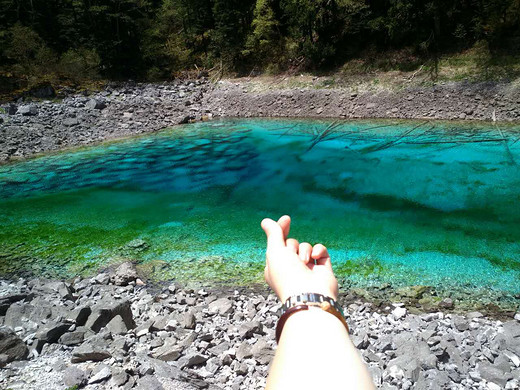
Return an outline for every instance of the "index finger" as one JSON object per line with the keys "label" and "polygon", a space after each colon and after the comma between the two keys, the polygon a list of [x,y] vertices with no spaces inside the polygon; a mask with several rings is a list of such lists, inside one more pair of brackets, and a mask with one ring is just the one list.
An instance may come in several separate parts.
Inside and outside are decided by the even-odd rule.
{"label": "index finger", "polygon": [[285,246],[284,234],[282,228],[278,223],[271,219],[267,218],[261,221],[261,226],[265,233],[267,237],[267,244],[268,248],[281,247]]}

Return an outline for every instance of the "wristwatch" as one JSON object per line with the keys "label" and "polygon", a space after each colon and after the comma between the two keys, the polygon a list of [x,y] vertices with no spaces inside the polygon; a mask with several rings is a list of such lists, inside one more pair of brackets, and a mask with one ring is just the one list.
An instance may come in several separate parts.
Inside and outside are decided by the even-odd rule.
{"label": "wristwatch", "polygon": [[330,297],[316,293],[303,293],[289,297],[282,306],[281,310],[281,314],[276,327],[276,341],[279,342],[284,325],[288,318],[295,313],[302,310],[309,310],[309,308],[314,307],[321,309],[333,315],[340,320],[349,333],[349,328],[346,322],[343,311],[336,301]]}
{"label": "wristwatch", "polygon": [[322,308],[327,311],[328,305],[339,313],[344,318],[344,313],[341,307],[335,300],[330,297],[321,294],[315,293],[304,293],[295,295],[288,298],[282,306],[281,311],[281,316],[289,309],[294,306],[305,304],[312,306],[318,306]]}

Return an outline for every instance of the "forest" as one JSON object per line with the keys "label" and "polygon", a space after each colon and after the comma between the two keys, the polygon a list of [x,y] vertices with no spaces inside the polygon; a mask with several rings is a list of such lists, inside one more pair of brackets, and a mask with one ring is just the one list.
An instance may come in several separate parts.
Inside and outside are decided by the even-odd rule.
{"label": "forest", "polygon": [[174,78],[186,71],[205,71],[217,69],[224,74],[244,75],[265,73],[270,74],[291,71],[326,71],[337,67],[352,59],[372,57],[394,59],[388,66],[411,71],[426,61],[435,61],[441,54],[462,51],[476,46],[491,56],[503,54],[516,55],[520,52],[520,0],[0,0],[0,89],[12,88],[57,80],[74,83],[101,78],[107,79],[166,80]]}

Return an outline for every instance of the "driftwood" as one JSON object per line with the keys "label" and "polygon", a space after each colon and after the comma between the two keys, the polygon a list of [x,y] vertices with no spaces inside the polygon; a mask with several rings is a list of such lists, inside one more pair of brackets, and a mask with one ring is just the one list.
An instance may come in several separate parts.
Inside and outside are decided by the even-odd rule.
{"label": "driftwood", "polygon": [[[362,155],[387,149],[399,144],[406,145],[447,145],[440,150],[449,149],[471,143],[504,143],[510,165],[517,165],[510,147],[520,140],[520,136],[512,142],[495,123],[495,125],[500,137],[494,137],[493,130],[485,132],[470,132],[464,128],[453,128],[446,134],[449,138],[444,137],[444,132],[431,133],[437,125],[424,126],[432,122],[427,120],[399,134],[389,141],[377,134],[365,134],[370,131],[398,125],[400,123],[393,123],[363,128],[356,128],[352,130],[346,130],[338,129],[346,122],[342,121],[335,121],[329,124],[324,130],[314,127],[308,129],[300,129],[296,126],[282,127],[273,130],[276,131],[287,130],[277,134],[281,137],[286,135],[306,137],[311,136],[310,144],[306,150],[308,152],[321,142],[342,139],[348,143],[343,149]],[[424,127],[414,135],[413,139],[408,140],[404,139],[421,127]],[[367,142],[372,142],[372,145],[365,146]],[[357,143],[359,147],[355,148]]]}
{"label": "driftwood", "polygon": [[341,124],[343,124],[339,121],[334,121],[322,132],[316,136],[307,150],[307,152],[311,150],[315,145],[322,141],[335,129]]}
{"label": "driftwood", "polygon": [[498,138],[496,139],[491,139],[469,140],[464,140],[442,141],[423,141],[425,142],[409,141],[403,143],[405,144],[428,145],[433,144],[450,144],[454,143],[459,144],[474,143],[495,142],[500,142],[507,141],[507,139]]}
{"label": "driftwood", "polygon": [[[394,145],[418,128],[430,122],[431,121],[427,121],[415,126],[415,127],[404,132],[396,139],[377,146],[370,146],[364,149],[363,152],[366,153],[374,152],[386,149]],[[436,127],[434,125],[430,130]]]}
{"label": "driftwood", "polygon": [[497,129],[503,139],[504,145],[506,151],[506,155],[508,156],[510,166],[511,165],[517,165],[515,160],[511,152],[508,144],[507,139],[505,139],[504,135],[501,129],[497,126],[495,120],[494,122],[495,128]]}

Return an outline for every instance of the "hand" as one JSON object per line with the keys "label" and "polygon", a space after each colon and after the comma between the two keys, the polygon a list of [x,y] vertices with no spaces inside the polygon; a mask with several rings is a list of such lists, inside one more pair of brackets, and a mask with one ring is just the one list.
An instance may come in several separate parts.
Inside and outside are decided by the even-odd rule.
{"label": "hand", "polygon": [[319,293],[337,300],[338,284],[332,270],[330,257],[325,246],[319,244],[312,246],[308,243],[300,243],[296,240],[287,238],[289,233],[291,220],[289,216],[283,216],[277,222],[267,218],[262,221],[261,225],[267,237],[266,265],[264,274],[266,281],[283,303],[291,296],[302,293]]}

